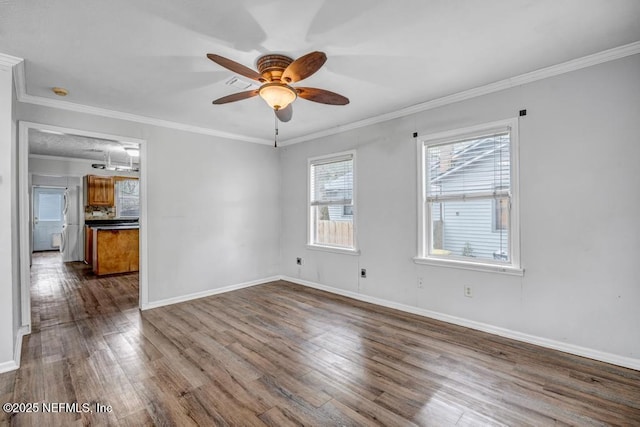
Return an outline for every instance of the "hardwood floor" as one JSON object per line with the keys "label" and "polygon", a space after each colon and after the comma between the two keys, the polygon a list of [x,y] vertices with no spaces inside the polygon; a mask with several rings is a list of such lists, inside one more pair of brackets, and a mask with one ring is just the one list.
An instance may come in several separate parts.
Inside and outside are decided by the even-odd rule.
{"label": "hardwood floor", "polygon": [[[137,274],[97,278],[81,263],[64,264],[46,257],[37,257],[32,272],[33,333],[24,339],[21,369],[0,375],[0,401],[21,403],[41,402],[39,414],[0,414],[0,423],[15,425],[241,425],[323,425],[432,425],[436,426],[533,425],[640,425],[640,372],[626,369],[514,341],[280,281],[140,313],[137,308]],[[87,403],[94,412],[42,413],[42,402]],[[96,403],[112,406],[112,412],[96,413]]]}

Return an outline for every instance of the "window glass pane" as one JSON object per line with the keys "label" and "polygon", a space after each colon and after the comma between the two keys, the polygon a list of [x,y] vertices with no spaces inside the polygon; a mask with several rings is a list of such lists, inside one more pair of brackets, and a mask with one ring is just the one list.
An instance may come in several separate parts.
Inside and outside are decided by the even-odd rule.
{"label": "window glass pane", "polygon": [[[430,203],[431,215],[432,247],[429,251],[429,255],[461,257],[479,261],[486,261],[509,262],[509,251],[508,224],[505,224],[505,229],[495,229],[494,224],[495,219],[493,213],[496,202],[492,199],[479,199],[481,200],[451,201],[436,203]],[[504,215],[501,220],[508,221],[509,215]]]}
{"label": "window glass pane", "polygon": [[117,217],[123,218],[128,217],[134,218],[139,216],[139,180],[127,179],[129,180],[121,180],[116,182],[116,203]]}
{"label": "window glass pane", "polygon": [[345,215],[345,208],[351,208],[350,205],[325,205],[321,206],[312,206],[313,240],[315,244],[347,248],[354,248],[353,237],[353,214]]}
{"label": "window glass pane", "polygon": [[55,194],[40,193],[38,201],[39,205],[38,210],[38,221],[62,221],[62,209],[63,197],[61,193]]}
{"label": "window glass pane", "polygon": [[447,144],[428,146],[427,151],[427,164],[429,181],[426,186],[428,196],[445,196],[459,194],[467,194],[492,192],[498,189],[508,189],[510,184],[510,151],[509,132],[483,137],[463,140]]}

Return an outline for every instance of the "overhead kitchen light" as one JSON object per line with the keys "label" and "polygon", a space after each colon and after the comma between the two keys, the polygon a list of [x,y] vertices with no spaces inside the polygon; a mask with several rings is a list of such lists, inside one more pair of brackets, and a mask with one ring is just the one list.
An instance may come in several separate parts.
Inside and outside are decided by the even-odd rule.
{"label": "overhead kitchen light", "polygon": [[128,155],[132,157],[139,157],[140,153],[138,148],[128,147],[126,147],[125,150]]}
{"label": "overhead kitchen light", "polygon": [[93,168],[98,169],[113,171],[139,172],[139,168],[134,166],[122,165],[109,165],[97,163],[92,165]]}
{"label": "overhead kitchen light", "polygon": [[111,165],[99,164],[97,163],[92,165],[93,168],[98,169],[113,171],[139,172],[139,168],[134,166],[122,165]]}
{"label": "overhead kitchen light", "polygon": [[117,165],[111,163],[111,153],[107,151],[106,156],[106,163],[96,163],[92,164],[92,168],[113,171],[138,172],[139,172],[139,167],[133,165],[133,160],[130,156],[129,161],[130,159],[129,165]]}

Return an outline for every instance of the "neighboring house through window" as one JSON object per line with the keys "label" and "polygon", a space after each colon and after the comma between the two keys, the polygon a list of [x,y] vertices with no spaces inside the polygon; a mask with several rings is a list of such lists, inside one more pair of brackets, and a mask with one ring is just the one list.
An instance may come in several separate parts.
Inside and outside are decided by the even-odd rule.
{"label": "neighboring house through window", "polygon": [[420,245],[416,262],[520,273],[519,243],[517,154],[517,120],[508,120],[429,136],[419,139],[418,144],[421,165],[420,188]]}
{"label": "neighboring house through window", "polygon": [[354,168],[355,152],[352,151],[333,155],[309,159],[309,217],[308,242],[311,247],[352,251],[356,250],[354,227]]}

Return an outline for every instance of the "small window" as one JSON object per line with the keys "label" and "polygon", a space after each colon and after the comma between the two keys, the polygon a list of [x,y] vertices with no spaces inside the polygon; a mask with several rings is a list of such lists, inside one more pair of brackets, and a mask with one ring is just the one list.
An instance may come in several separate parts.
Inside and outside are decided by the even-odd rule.
{"label": "small window", "polygon": [[490,270],[520,270],[517,207],[517,121],[506,121],[430,136],[419,141],[419,150],[421,158],[421,191],[419,204],[421,212],[420,248],[416,261],[425,260],[432,264],[486,267]]}
{"label": "small window", "polygon": [[48,221],[57,222],[62,221],[63,201],[63,195],[61,191],[55,192],[57,190],[49,190],[52,192],[48,193],[44,191],[39,193],[38,208],[37,216],[39,221],[43,222]]}
{"label": "small window", "polygon": [[327,157],[309,159],[309,245],[316,247],[322,247],[355,251],[354,218],[354,159],[355,153],[349,152]]}
{"label": "small window", "polygon": [[139,197],[139,180],[135,179],[118,179],[115,184],[116,206],[116,214],[117,218],[138,218],[140,209],[139,208],[140,204]]}

